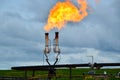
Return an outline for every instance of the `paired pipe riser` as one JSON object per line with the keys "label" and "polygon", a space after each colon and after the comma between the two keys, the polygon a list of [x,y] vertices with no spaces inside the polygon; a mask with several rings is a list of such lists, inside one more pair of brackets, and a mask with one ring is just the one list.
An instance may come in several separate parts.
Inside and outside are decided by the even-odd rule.
{"label": "paired pipe riser", "polygon": [[[58,42],[59,36],[59,32],[55,32],[54,47],[53,49],[54,53],[60,53],[59,44],[59,40]],[[50,46],[51,48],[49,37],[49,33],[45,33],[45,48],[44,53],[50,53],[51,49]]]}

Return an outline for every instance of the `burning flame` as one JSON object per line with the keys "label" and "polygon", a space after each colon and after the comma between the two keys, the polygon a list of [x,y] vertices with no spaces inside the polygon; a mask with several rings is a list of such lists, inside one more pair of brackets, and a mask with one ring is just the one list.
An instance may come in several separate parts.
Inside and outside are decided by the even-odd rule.
{"label": "burning flame", "polygon": [[63,27],[68,21],[75,22],[79,22],[80,21],[88,15],[87,10],[88,6],[87,8],[87,4],[86,0],[77,0],[77,1],[79,5],[79,7],[76,7],[73,3],[72,4],[70,0],[66,0],[65,2],[57,2],[55,6],[50,10],[50,14],[49,14],[47,23],[44,28],[44,30],[48,32],[52,29],[56,28],[60,30],[62,27],[63,29]]}

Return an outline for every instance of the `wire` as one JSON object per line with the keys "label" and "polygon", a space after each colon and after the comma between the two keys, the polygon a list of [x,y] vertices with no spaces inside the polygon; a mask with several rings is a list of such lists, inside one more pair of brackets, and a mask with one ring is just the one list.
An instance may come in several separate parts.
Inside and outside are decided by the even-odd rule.
{"label": "wire", "polygon": [[59,64],[59,63],[61,59],[61,54],[59,54],[59,56],[57,64]]}

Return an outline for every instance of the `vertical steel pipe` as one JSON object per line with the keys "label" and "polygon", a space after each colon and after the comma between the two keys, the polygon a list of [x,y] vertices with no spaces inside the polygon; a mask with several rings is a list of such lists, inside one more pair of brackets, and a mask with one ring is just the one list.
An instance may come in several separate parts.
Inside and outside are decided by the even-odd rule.
{"label": "vertical steel pipe", "polygon": [[55,32],[55,42],[56,44],[54,45],[58,46],[58,44],[59,32]]}
{"label": "vertical steel pipe", "polygon": [[55,32],[55,36],[54,43],[54,52],[56,53],[60,53],[59,44],[59,32]]}
{"label": "vertical steel pipe", "polygon": [[50,33],[45,33],[45,47],[48,47],[49,45],[49,36],[48,38],[49,34]]}
{"label": "vertical steel pipe", "polygon": [[49,38],[49,33],[45,33],[45,48],[44,53],[50,53],[50,50],[49,45],[50,47]]}

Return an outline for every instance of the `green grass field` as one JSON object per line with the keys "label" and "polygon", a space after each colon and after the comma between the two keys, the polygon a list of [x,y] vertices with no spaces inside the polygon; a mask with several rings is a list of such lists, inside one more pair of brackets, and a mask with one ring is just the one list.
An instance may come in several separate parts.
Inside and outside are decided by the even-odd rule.
{"label": "green grass field", "polygon": [[[73,79],[72,80],[97,80],[92,78],[94,77],[91,77],[91,75],[88,75],[88,71],[90,71],[90,69],[88,68],[81,68],[77,69],[72,69],[72,75]],[[0,70],[0,76],[5,77],[24,77],[25,72],[23,71],[9,70]],[[120,80],[120,78],[116,79],[118,78],[115,78],[116,75],[119,71],[120,73],[120,68],[115,68],[117,69],[106,69],[94,70],[95,72],[95,74],[100,75],[98,74],[103,74],[105,70],[107,72],[107,76],[108,75],[112,76],[108,79],[110,80]],[[58,80],[69,80],[69,74],[70,74],[69,69],[57,69],[56,72],[56,77],[61,78]],[[35,73],[35,77],[47,77],[47,73],[49,72],[46,71],[36,71]],[[32,71],[28,71],[28,75],[27,75],[29,78],[32,77]],[[85,75],[86,76],[83,76],[83,72]],[[101,78],[100,80],[105,80]],[[68,78],[68,79],[64,79],[67,78]],[[78,76],[78,79],[77,78]]]}

